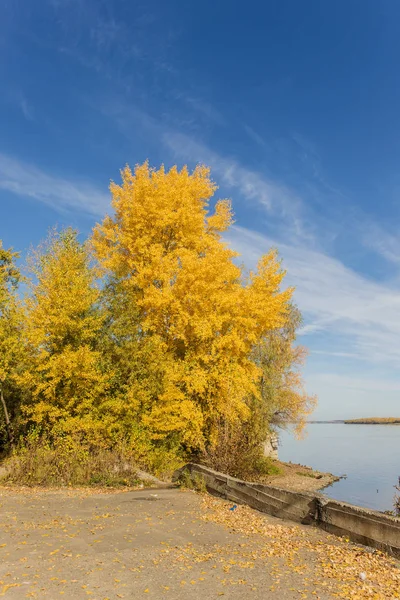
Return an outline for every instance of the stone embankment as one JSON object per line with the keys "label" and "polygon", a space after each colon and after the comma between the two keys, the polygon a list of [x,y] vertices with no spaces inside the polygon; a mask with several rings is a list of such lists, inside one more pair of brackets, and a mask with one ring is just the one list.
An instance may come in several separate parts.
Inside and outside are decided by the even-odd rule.
{"label": "stone embankment", "polygon": [[348,538],[352,541],[385,551],[400,558],[400,519],[377,512],[330,499],[319,493],[295,492],[261,484],[246,482],[212,470],[204,466],[190,463],[174,475],[176,479],[184,469],[188,471],[193,479],[203,479],[207,489],[212,494],[237,503],[244,504],[270,515],[304,524],[314,525],[328,532]]}

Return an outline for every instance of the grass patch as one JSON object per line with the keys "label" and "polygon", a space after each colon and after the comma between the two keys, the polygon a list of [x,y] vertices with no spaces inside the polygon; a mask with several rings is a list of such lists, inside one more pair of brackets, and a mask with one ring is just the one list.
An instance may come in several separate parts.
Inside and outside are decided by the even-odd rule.
{"label": "grass patch", "polygon": [[296,474],[300,476],[307,477],[315,479],[321,479],[322,477],[322,475],[317,473],[304,471],[297,471]]}
{"label": "grass patch", "polygon": [[262,457],[256,462],[255,467],[255,473],[263,476],[274,475],[278,475],[282,474],[282,470],[274,460],[268,457]]}

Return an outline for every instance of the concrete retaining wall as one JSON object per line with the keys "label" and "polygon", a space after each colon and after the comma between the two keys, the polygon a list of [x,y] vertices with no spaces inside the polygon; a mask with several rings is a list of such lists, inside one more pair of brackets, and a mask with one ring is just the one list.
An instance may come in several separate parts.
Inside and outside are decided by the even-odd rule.
{"label": "concrete retaining wall", "polygon": [[176,479],[183,470],[189,471],[192,478],[201,477],[210,493],[237,503],[245,504],[264,513],[305,524],[312,524],[334,534],[348,537],[350,540],[383,550],[400,558],[400,519],[388,516],[381,513],[329,499],[321,494],[293,492],[261,484],[246,482],[212,470],[201,465],[190,463],[175,474]]}
{"label": "concrete retaining wall", "polygon": [[318,505],[318,513],[316,516],[316,522],[318,526],[331,533],[338,535],[349,537],[352,541],[364,544],[390,553],[400,558],[400,519],[395,518],[381,513],[334,500],[330,500],[323,496],[320,497]]}

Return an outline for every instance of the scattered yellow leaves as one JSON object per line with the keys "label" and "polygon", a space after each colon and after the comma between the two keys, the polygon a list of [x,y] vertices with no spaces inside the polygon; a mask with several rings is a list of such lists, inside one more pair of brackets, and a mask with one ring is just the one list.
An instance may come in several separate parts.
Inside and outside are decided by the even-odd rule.
{"label": "scattered yellow leaves", "polygon": [[[366,598],[380,600],[400,598],[400,570],[395,560],[378,551],[371,552],[366,548],[353,545],[334,536],[328,536],[323,539],[313,535],[309,530],[300,527],[272,523],[255,511],[246,506],[238,506],[234,512],[229,510],[230,504],[206,495],[203,500],[203,508],[202,519],[225,525],[235,532],[243,534],[260,536],[266,542],[257,543],[257,551],[252,552],[254,559],[263,560],[276,556],[285,559],[286,565],[293,572],[301,574],[311,574],[314,591],[303,589],[297,591],[304,597],[308,597],[308,593],[318,594],[318,590],[331,593],[337,598],[359,600]],[[275,583],[271,588],[276,592],[280,584],[279,574],[275,573]],[[229,572],[229,563],[223,567],[224,572]],[[366,573],[365,582],[359,576]],[[309,583],[307,576],[304,581],[306,587]]]}

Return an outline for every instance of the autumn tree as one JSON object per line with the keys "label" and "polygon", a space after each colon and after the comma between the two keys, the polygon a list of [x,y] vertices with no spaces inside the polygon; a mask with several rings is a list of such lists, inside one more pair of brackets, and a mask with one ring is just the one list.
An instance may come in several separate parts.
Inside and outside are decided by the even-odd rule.
{"label": "autumn tree", "polygon": [[209,213],[209,203],[216,189],[206,167],[199,166],[191,174],[188,169],[154,170],[146,163],[136,168],[133,174],[127,166],[122,173],[122,185],[111,184],[113,214],[95,228],[92,243],[102,266],[109,279],[109,289],[119,296],[110,322],[120,331],[113,339],[116,345],[129,343],[136,353],[151,357],[148,365],[143,369],[143,360],[139,361],[144,387],[125,372],[126,401],[136,413],[141,424],[149,430],[153,439],[176,439],[189,450],[195,450],[215,441],[218,421],[241,422],[249,417],[248,396],[260,394],[257,386],[261,370],[252,358],[252,349],[270,332],[282,328],[286,323],[292,290],[280,290],[284,275],[275,252],[270,252],[260,259],[257,270],[247,275],[234,261],[238,255],[221,238],[233,221],[231,206],[227,200],[218,201],[213,212]]}
{"label": "autumn tree", "polygon": [[307,355],[307,350],[302,346],[295,343],[297,331],[301,324],[302,319],[300,311],[295,306],[291,305],[287,320],[282,328],[268,332],[253,349],[253,358],[260,370],[260,376],[258,381],[259,395],[254,398],[254,413],[260,413],[254,421],[264,422],[271,426],[286,427],[292,425],[297,434],[301,434],[306,422],[306,418],[312,413],[316,403],[316,397],[308,395],[305,389],[301,371]]}
{"label": "autumn tree", "polygon": [[97,347],[97,337],[102,325],[102,317],[98,309],[99,290],[96,284],[96,271],[92,268],[86,247],[79,242],[76,232],[69,228],[59,232],[52,232],[45,244],[33,253],[30,263],[32,274],[30,293],[26,300],[26,341],[30,354],[30,366],[21,377],[20,382],[25,390],[24,412],[28,425],[33,425],[41,431],[94,432],[100,426],[99,405],[104,396],[106,385],[106,378],[101,368],[101,354]]}
{"label": "autumn tree", "polygon": [[22,315],[16,292],[20,279],[20,273],[15,264],[18,254],[3,247],[0,239],[0,396],[1,406],[0,411],[4,414],[3,428],[0,424],[0,446],[3,442],[1,433],[4,428],[9,444],[13,445],[14,440],[13,425],[12,421],[18,409],[19,400],[17,387],[15,383],[15,377],[22,361],[22,341],[21,337]]}
{"label": "autumn tree", "polygon": [[295,344],[297,330],[301,322],[300,312],[295,306],[289,305],[287,319],[281,328],[272,330],[262,337],[252,349],[252,359],[258,368],[257,393],[250,394],[246,399],[249,410],[247,417],[238,424],[233,424],[225,419],[220,419],[218,429],[218,443],[212,448],[207,449],[203,455],[203,460],[213,468],[235,476],[246,477],[258,476],[264,472],[269,472],[272,467],[270,461],[265,458],[264,445],[277,430],[292,427],[299,436],[304,428],[306,418],[315,407],[316,398],[307,394],[304,388],[300,370],[306,356],[306,349]]}

